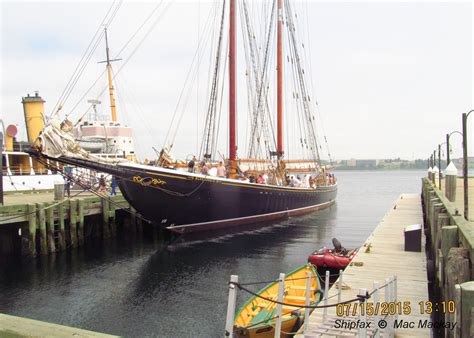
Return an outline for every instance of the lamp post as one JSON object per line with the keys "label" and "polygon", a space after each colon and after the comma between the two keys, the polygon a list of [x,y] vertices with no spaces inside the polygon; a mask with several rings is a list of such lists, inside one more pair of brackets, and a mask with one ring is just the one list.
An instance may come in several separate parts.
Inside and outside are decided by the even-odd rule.
{"label": "lamp post", "polygon": [[[436,187],[436,173],[435,169],[436,167],[438,170],[438,174],[439,176],[439,168],[437,168],[436,164],[436,158],[437,150],[435,149],[432,156],[433,158],[433,176],[432,181],[435,187]],[[438,187],[439,189],[439,186]]]}
{"label": "lamp post", "polygon": [[467,119],[468,117],[474,110],[471,110],[467,113],[463,113],[462,116],[462,126],[463,132],[462,130],[463,140],[463,171],[464,191],[464,217],[467,221],[468,219],[468,169],[467,146]]}
{"label": "lamp post", "polygon": [[456,133],[460,134],[462,136],[464,135],[460,132],[458,131],[454,131],[446,135],[446,139],[447,157],[447,165],[449,165],[450,161],[450,145],[449,141],[451,136],[452,135]]}
{"label": "lamp post", "polygon": [[438,147],[438,165],[439,173],[438,178],[439,188],[441,192],[441,183],[442,179],[441,170],[441,148],[442,144],[439,144]]}

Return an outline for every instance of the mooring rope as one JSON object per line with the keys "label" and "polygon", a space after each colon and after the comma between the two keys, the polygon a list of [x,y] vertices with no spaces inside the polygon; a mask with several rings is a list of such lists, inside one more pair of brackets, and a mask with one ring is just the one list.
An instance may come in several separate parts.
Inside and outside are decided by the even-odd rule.
{"label": "mooring rope", "polygon": [[[357,297],[349,300],[338,303],[331,304],[325,305],[319,305],[311,306],[313,305],[305,306],[307,305],[302,306],[299,304],[293,304],[284,302],[280,302],[260,295],[244,287],[240,284],[235,282],[230,282],[228,283],[234,285],[238,288],[258,298],[263,299],[272,303],[293,307],[310,308],[310,309],[325,308],[335,307],[340,304],[346,304],[351,303],[357,301],[362,301],[370,298],[370,294],[364,295],[357,295]],[[324,294],[320,289],[316,289],[314,293]]]}

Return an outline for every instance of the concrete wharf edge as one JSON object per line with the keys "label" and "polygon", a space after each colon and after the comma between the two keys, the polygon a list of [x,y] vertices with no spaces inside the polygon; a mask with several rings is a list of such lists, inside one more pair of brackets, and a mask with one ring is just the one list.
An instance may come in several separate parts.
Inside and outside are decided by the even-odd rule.
{"label": "concrete wharf edge", "polygon": [[36,320],[18,317],[4,314],[0,314],[0,336],[3,337],[75,337],[118,337],[116,336],[65,326]]}
{"label": "concrete wharf edge", "polygon": [[[373,288],[373,281],[378,281],[381,285],[385,283],[385,278],[396,275],[398,284],[397,297],[399,302],[409,301],[411,306],[411,312],[409,316],[399,314],[398,318],[407,321],[431,320],[429,314],[420,314],[418,302],[429,300],[425,249],[425,236],[422,226],[422,252],[404,252],[404,230],[406,226],[413,224],[423,224],[423,218],[420,194],[402,194],[395,202],[394,206],[390,209],[363,245],[350,266],[345,269],[343,277],[343,285],[349,285],[348,290],[342,290],[341,301],[355,298],[360,288],[365,288],[370,292]],[[323,309],[316,309],[310,317],[307,335],[298,334],[294,337],[309,337],[330,336],[327,334],[319,334],[323,320]],[[417,323],[414,329],[396,329],[395,337],[431,337],[431,330],[427,328],[417,328]],[[345,318],[336,316],[336,308],[331,306],[328,310],[328,318]],[[329,292],[329,297],[338,293],[337,289],[333,286]],[[380,302],[384,302],[384,292],[383,289],[379,296]],[[328,305],[337,301],[337,297],[329,298]],[[357,329],[347,332],[357,334]],[[363,266],[356,266],[360,262]]]}

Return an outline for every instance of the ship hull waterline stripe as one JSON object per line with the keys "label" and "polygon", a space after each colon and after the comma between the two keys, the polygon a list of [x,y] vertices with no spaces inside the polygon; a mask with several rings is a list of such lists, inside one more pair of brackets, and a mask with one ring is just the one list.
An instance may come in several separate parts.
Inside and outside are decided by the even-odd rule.
{"label": "ship hull waterline stripe", "polygon": [[270,221],[283,218],[287,216],[293,216],[300,215],[323,209],[329,207],[335,203],[335,199],[316,205],[301,208],[282,211],[271,213],[243,217],[224,220],[219,220],[215,221],[173,226],[166,227],[166,229],[173,232],[182,234],[190,232],[204,231],[217,229],[262,221]]}

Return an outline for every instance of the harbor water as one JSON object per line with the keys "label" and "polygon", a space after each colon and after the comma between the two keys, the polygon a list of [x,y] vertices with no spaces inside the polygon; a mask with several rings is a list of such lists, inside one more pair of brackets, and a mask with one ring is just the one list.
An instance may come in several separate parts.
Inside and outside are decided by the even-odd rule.
{"label": "harbor water", "polygon": [[[222,234],[213,238],[180,238],[165,242],[150,234],[118,237],[105,243],[92,244],[75,251],[31,260],[2,261],[0,267],[0,312],[14,315],[123,336],[196,337],[222,337],[224,329],[228,290],[227,283],[231,274],[238,274],[241,282],[267,281],[277,279],[279,272],[287,272],[306,262],[308,256],[314,249],[331,245],[331,239],[336,236],[345,248],[353,248],[362,244],[401,193],[419,193],[425,171],[336,171],[339,185],[337,203],[331,208],[304,216],[292,218],[257,229],[247,229],[230,234]],[[238,306],[247,299],[249,295],[239,292]]]}

